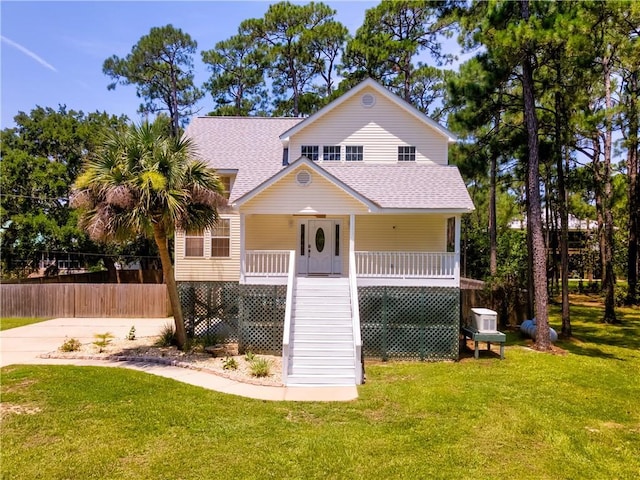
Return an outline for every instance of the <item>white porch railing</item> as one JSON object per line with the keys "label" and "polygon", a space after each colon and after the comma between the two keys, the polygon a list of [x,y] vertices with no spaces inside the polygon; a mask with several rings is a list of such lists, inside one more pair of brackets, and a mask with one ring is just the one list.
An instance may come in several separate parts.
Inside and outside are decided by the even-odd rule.
{"label": "white porch railing", "polygon": [[354,359],[356,382],[358,384],[362,384],[364,380],[362,349],[362,344],[360,324],[360,319],[358,293],[357,286],[355,262],[355,255],[352,250],[349,255],[349,278],[351,302],[354,346]]}
{"label": "white porch railing", "polygon": [[296,252],[292,250],[289,253],[289,263],[285,309],[285,317],[283,333],[282,364],[282,381],[286,384],[288,376],[291,332],[292,303],[294,294],[295,282],[295,260]]}
{"label": "white porch railing", "polygon": [[439,252],[395,252],[373,251],[355,251],[356,270],[358,277],[405,278],[456,278],[458,269],[459,255],[455,253]]}
{"label": "white porch railing", "polygon": [[289,272],[291,253],[289,250],[249,250],[245,252],[245,274],[248,276],[259,276],[263,277],[278,276],[287,276]]}

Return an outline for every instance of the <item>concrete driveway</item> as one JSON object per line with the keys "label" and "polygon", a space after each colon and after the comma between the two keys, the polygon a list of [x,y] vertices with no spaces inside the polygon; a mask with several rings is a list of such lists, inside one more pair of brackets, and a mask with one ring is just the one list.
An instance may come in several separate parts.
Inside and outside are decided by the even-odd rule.
{"label": "concrete driveway", "polygon": [[59,318],[0,332],[0,366],[15,364],[68,364],[85,366],[118,367],[130,368],[152,374],[174,379],[181,382],[220,392],[256,399],[275,401],[350,401],[358,398],[357,386],[315,387],[292,387],[262,386],[239,382],[209,373],[167,365],[144,364],[98,360],[64,359],[52,359],[38,358],[41,354],[55,351],[67,338],[76,338],[82,343],[89,343],[95,340],[94,334],[110,332],[116,337],[123,338],[129,333],[131,326],[135,326],[137,338],[158,335],[164,325],[168,323],[173,324],[173,318]]}
{"label": "concrete driveway", "polygon": [[11,329],[0,332],[0,366],[16,364],[51,363],[46,360],[38,358],[38,355],[54,351],[67,339],[76,338],[82,343],[89,343],[95,341],[94,334],[110,332],[117,338],[125,338],[130,330],[131,326],[135,326],[136,336],[141,337],[158,335],[165,324],[173,324],[173,317],[163,318],[59,318],[25,326]]}

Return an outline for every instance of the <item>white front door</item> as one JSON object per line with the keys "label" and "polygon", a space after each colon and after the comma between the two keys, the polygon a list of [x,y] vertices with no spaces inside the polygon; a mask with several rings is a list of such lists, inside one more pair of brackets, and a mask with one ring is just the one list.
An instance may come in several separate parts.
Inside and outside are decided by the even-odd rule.
{"label": "white front door", "polygon": [[331,220],[309,220],[309,231],[307,237],[307,248],[308,274],[331,274],[334,251],[334,227],[334,222]]}

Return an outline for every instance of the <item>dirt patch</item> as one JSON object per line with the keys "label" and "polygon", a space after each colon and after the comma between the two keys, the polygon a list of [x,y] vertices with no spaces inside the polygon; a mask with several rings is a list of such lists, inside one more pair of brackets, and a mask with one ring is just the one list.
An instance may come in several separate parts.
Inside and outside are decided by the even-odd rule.
{"label": "dirt patch", "polygon": [[3,402],[0,405],[0,419],[4,420],[7,417],[11,415],[34,415],[41,412],[41,408],[32,406],[14,404]]}
{"label": "dirt patch", "polygon": [[[282,360],[280,356],[262,355],[255,355],[255,359],[264,359],[270,363],[270,374],[265,377],[258,377],[252,376],[251,371],[252,362],[246,359],[245,355],[234,355],[215,357],[208,353],[201,347],[197,347],[187,352],[183,352],[173,347],[160,347],[155,345],[159,337],[140,337],[134,340],[114,339],[106,346],[101,348],[91,343],[81,345],[79,350],[72,352],[63,352],[59,350],[40,356],[44,358],[132,361],[170,365],[204,371],[226,378],[246,383],[258,385],[282,386]],[[231,359],[235,360],[237,369],[224,368],[232,363]]]}
{"label": "dirt patch", "polygon": [[551,344],[548,351],[540,351],[535,348],[535,342],[531,339],[527,339],[525,343],[526,348],[536,352],[542,353],[546,353],[554,355],[565,356],[570,352],[554,344]]}

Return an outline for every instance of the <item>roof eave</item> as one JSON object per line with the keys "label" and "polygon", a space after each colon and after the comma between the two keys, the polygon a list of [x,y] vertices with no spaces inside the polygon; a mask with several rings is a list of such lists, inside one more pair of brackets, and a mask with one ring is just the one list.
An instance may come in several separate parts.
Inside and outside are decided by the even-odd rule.
{"label": "roof eave", "polygon": [[413,214],[417,213],[438,214],[465,214],[473,212],[476,208],[470,208],[466,207],[458,208],[454,207],[450,208],[404,208],[382,207],[377,213],[396,214]]}

